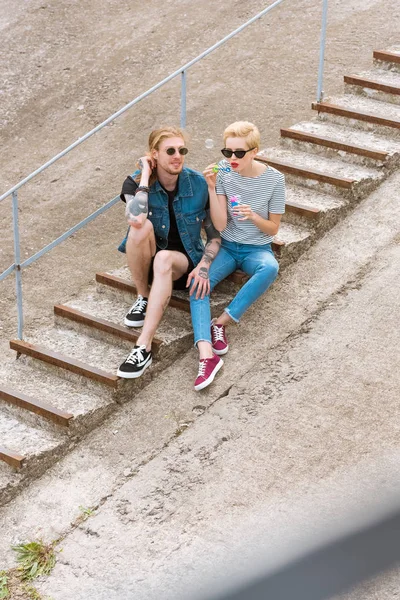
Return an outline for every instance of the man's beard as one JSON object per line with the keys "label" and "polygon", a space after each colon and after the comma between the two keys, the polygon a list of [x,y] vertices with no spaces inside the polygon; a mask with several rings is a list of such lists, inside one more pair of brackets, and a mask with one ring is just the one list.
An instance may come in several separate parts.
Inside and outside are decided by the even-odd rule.
{"label": "man's beard", "polygon": [[173,175],[179,174],[182,170],[183,168],[183,164],[181,164],[173,170],[169,165],[160,167],[167,173]]}

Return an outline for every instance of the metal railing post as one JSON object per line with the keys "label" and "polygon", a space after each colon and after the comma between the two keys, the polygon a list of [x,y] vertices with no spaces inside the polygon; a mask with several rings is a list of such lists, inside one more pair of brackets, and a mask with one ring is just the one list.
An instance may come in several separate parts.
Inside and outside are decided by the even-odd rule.
{"label": "metal railing post", "polygon": [[326,39],[327,17],[328,0],[323,0],[322,17],[320,47],[319,65],[318,76],[317,102],[321,102],[323,99],[323,92],[322,88],[323,84],[324,62]]}
{"label": "metal railing post", "polygon": [[180,122],[180,126],[183,130],[186,126],[186,74],[186,70],[183,70],[181,74],[181,109]]}
{"label": "metal railing post", "polygon": [[14,243],[15,270],[16,284],[17,307],[18,315],[18,338],[22,340],[23,338],[23,314],[22,291],[22,274],[20,260],[20,242],[19,235],[18,212],[18,200],[17,191],[12,192],[12,205],[13,221]]}

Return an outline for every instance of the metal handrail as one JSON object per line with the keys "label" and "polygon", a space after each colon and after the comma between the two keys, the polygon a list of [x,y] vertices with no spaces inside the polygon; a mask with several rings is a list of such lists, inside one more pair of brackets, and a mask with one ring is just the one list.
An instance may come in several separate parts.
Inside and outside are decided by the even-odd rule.
{"label": "metal handrail", "polygon": [[85,141],[125,112],[130,108],[179,75],[184,73],[189,68],[220,47],[230,39],[239,33],[255,21],[259,19],[285,0],[276,0],[274,3],[262,11],[218,42],[184,65],[167,77],[127,104],[100,124],[72,144],[25,178],[0,197],[0,202],[33,178],[42,172],[73,149]]}
{"label": "metal handrail", "polygon": [[[277,0],[212,46],[134,99],[93,129],[77,140],[0,196],[0,202],[11,195],[13,208],[14,252],[14,264],[0,274],[0,282],[15,271],[16,277],[16,289],[18,313],[18,337],[22,339],[23,322],[21,270],[36,260],[69,237],[96,217],[110,208],[118,201],[118,196],[99,209],[22,263],[20,261],[18,213],[18,197],[17,192],[20,188],[93,135],[109,124],[133,106],[179,75],[181,75],[181,105],[180,124],[183,129],[186,125],[186,106],[187,84],[186,71],[195,64],[220,47],[254,22],[262,17],[285,0]],[[327,0],[323,0],[323,7],[320,58],[318,76],[318,85],[317,102],[322,99],[322,84],[327,12]]]}

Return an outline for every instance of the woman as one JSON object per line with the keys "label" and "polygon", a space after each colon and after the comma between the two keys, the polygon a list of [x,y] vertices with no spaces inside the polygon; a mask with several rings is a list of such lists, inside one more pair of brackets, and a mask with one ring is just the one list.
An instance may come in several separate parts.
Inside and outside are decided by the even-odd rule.
{"label": "woman", "polygon": [[[250,277],[219,317],[211,322],[209,295],[205,295],[195,284],[191,286],[190,297],[195,343],[199,351],[199,373],[195,383],[195,390],[201,390],[210,384],[223,363],[219,356],[226,354],[229,347],[225,328],[233,322],[238,323],[245,311],[266,291],[276,278],[279,268],[271,247],[271,243],[279,228],[281,217],[285,209],[285,189],[284,176],[275,169],[255,160],[260,146],[260,135],[256,126],[248,122],[235,122],[224,130],[224,147],[221,152],[227,160],[222,160],[218,165],[218,173],[215,165],[209,165],[204,172],[209,190],[211,218],[215,228],[221,232],[221,248],[210,267],[209,276],[209,290],[237,269],[244,270]],[[192,283],[190,274],[188,284]]]}

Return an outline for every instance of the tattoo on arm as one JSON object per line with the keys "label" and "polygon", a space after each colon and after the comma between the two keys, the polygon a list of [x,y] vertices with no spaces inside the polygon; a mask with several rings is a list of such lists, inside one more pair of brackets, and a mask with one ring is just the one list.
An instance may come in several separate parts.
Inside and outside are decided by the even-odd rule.
{"label": "tattoo on arm", "polygon": [[138,216],[141,214],[147,214],[148,210],[148,193],[142,190],[141,190],[134,196],[126,196],[127,202],[127,211],[133,216]]}
{"label": "tattoo on arm", "polygon": [[202,260],[208,264],[211,264],[218,252],[220,244],[217,240],[212,240],[206,243],[205,251],[203,255]]}
{"label": "tattoo on arm", "polygon": [[204,267],[201,267],[199,270],[199,276],[204,279],[208,279],[209,275],[208,274],[208,268]]}
{"label": "tattoo on arm", "polygon": [[210,213],[209,209],[206,213],[206,217],[203,223],[207,238],[207,242],[211,241],[212,240],[220,240],[220,234],[215,228],[212,222],[210,214]]}

